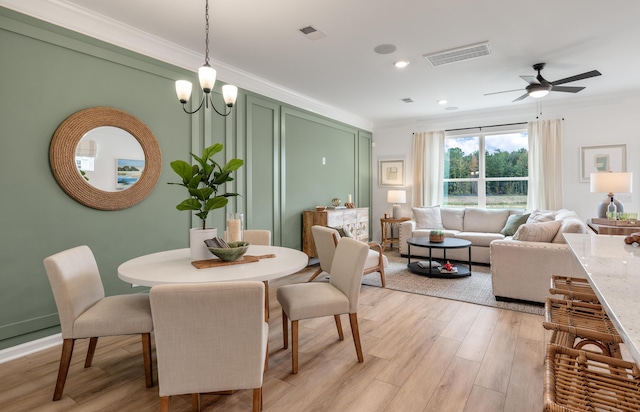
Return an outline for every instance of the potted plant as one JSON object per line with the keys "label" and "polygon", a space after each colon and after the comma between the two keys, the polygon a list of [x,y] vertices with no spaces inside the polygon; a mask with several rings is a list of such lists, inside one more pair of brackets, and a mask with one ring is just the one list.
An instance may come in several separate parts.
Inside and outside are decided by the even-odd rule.
{"label": "potted plant", "polygon": [[168,183],[186,187],[190,196],[177,205],[175,209],[193,211],[202,221],[201,233],[195,234],[192,228],[191,233],[191,258],[197,260],[201,258],[213,257],[205,246],[202,240],[217,236],[217,229],[211,229],[211,232],[205,234],[207,217],[210,211],[221,208],[227,205],[229,197],[239,196],[237,193],[231,193],[221,192],[222,186],[226,183],[234,180],[231,174],[243,165],[243,160],[234,158],[222,165],[213,160],[214,155],[222,151],[224,145],[217,143],[204,149],[201,156],[190,153],[197,163],[192,165],[182,160],[173,161],[169,164],[176,174],[182,178],[182,183]]}

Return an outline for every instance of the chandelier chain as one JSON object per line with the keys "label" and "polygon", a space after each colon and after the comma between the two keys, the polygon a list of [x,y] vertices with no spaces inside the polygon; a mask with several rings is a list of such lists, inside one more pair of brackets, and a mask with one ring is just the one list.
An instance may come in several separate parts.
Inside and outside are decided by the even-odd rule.
{"label": "chandelier chain", "polygon": [[209,66],[209,9],[208,0],[206,1],[205,12],[205,66]]}

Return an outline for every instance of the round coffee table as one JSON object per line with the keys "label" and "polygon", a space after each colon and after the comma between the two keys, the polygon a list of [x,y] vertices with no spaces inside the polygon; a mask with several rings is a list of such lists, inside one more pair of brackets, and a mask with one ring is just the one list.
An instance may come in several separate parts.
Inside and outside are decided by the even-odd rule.
{"label": "round coffee table", "polygon": [[[445,238],[443,242],[431,242],[428,237],[412,237],[407,240],[408,248],[408,262],[407,266],[409,271],[416,274],[429,277],[450,278],[455,278],[469,276],[471,275],[471,242],[463,239]],[[451,249],[468,248],[469,252],[469,256],[468,265],[456,264],[457,271],[454,273],[441,272],[438,267],[432,267],[431,265],[434,260],[432,258],[432,248],[443,249],[443,259],[446,264],[447,259],[446,256],[446,249]],[[429,248],[429,259],[427,267],[420,267],[418,262],[411,262],[411,246],[417,246]]]}

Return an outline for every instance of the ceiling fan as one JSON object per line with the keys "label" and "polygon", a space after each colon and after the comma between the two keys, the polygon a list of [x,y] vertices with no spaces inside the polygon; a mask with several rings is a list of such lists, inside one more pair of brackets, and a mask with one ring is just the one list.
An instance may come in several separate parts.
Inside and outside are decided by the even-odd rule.
{"label": "ceiling fan", "polygon": [[[515,102],[521,100],[529,96],[536,98],[539,98],[545,96],[550,92],[563,92],[576,93],[584,89],[586,87],[559,86],[559,85],[589,78],[601,75],[600,71],[594,70],[554,81],[548,81],[541,76],[540,71],[545,68],[546,63],[538,63],[533,65],[533,69],[539,73],[535,76],[531,75],[525,76],[519,76],[529,84],[525,89],[526,93],[512,101]],[[520,89],[504,91],[485,94],[484,96],[502,93],[517,91],[522,90]]]}

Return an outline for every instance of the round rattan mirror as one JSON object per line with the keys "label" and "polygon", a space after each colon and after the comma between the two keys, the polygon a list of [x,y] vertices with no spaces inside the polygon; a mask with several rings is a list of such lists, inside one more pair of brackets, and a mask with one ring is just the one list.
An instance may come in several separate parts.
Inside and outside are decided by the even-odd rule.
{"label": "round rattan mirror", "polygon": [[[84,205],[101,210],[117,210],[130,207],[140,202],[148,196],[155,186],[160,175],[162,162],[160,148],[153,134],[146,125],[135,117],[121,110],[105,107],[92,107],[75,113],[67,118],[56,130],[50,144],[50,164],[54,175],[58,183],[69,196]],[[97,188],[88,183],[80,172],[76,162],[76,150],[81,139],[89,132],[101,126],[110,126],[121,129],[134,137],[142,148],[144,155],[144,167],[141,174],[135,183],[125,190],[117,191],[106,191]]]}

